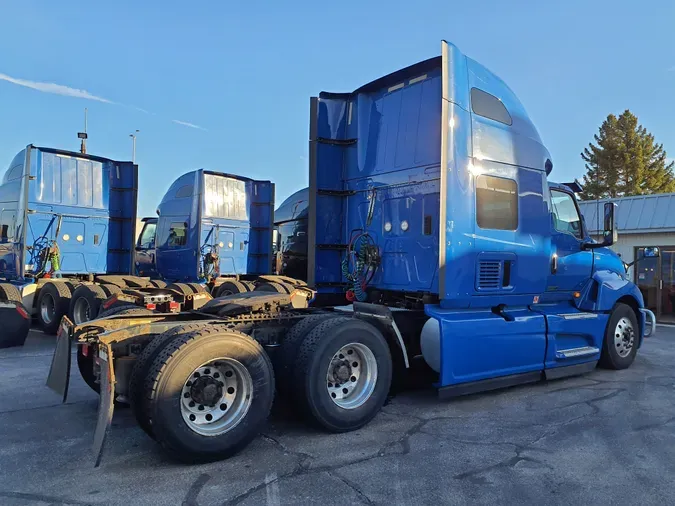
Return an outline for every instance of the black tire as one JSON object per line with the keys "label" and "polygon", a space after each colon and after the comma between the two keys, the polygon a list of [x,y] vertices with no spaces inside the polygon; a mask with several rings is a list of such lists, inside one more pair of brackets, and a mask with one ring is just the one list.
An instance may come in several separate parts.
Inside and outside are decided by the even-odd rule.
{"label": "black tire", "polygon": [[202,285],[198,283],[188,283],[188,286],[190,286],[196,295],[197,294],[202,293],[206,293],[208,292],[204,285]]}
{"label": "black tire", "polygon": [[177,291],[181,293],[185,296],[192,295],[195,293],[191,287],[187,284],[181,283],[173,283],[169,285],[168,284],[167,289]]}
{"label": "black tire", "polygon": [[142,307],[140,307],[130,304],[125,304],[125,305],[114,307],[100,312],[97,318],[103,318],[112,316],[125,315],[149,315],[154,313],[150,310]]}
{"label": "black tire", "polygon": [[[319,324],[307,335],[300,346],[295,364],[295,400],[297,407],[312,421],[331,432],[344,432],[358,429],[368,423],[378,413],[385,402],[391,385],[393,364],[389,348],[386,340],[380,331],[372,325],[357,318],[335,317]],[[331,398],[327,391],[326,375],[333,356],[343,347],[352,343],[361,344],[368,348],[373,355],[377,366],[377,379],[372,392],[361,405],[352,409],[346,409],[337,405]]]}
{"label": "black tire", "polygon": [[77,287],[81,285],[80,284],[78,281],[65,281],[64,283],[69,290],[72,298],[72,295]]}
{"label": "black tire", "polygon": [[255,287],[255,291],[260,291],[278,293],[287,294],[291,292],[287,289],[287,285],[281,283],[271,282],[264,282],[259,284]]}
{"label": "black tire", "polygon": [[275,372],[277,392],[282,396],[286,397],[290,395],[292,391],[293,379],[293,373],[298,351],[305,337],[319,324],[330,318],[336,317],[335,313],[327,313],[323,314],[312,315],[304,318],[290,328],[283,338],[275,363]]}
{"label": "black tire", "polygon": [[11,284],[7,283],[0,283],[0,300],[4,301],[17,302],[22,302],[22,298],[21,293],[17,287]]}
{"label": "black tire", "polygon": [[82,378],[89,387],[98,394],[100,394],[100,384],[96,381],[96,377],[93,370],[94,364],[93,354],[94,350],[90,347],[87,357],[83,354],[81,346],[77,346],[77,363],[80,374]]}
{"label": "black tire", "polygon": [[[100,286],[94,285],[79,285],[76,289],[72,296],[68,313],[70,320],[74,323],[82,323],[86,321],[90,321],[98,317],[100,307],[102,302],[107,298],[105,293]],[[84,319],[84,314],[80,315],[88,308],[89,320]],[[78,317],[76,319],[76,312]]]}
{"label": "black tire", "polygon": [[[617,303],[614,307],[611,313],[604,336],[601,354],[598,364],[603,368],[617,370],[626,369],[631,365],[636,356],[640,337],[637,317],[633,309],[628,305],[621,303]],[[622,335],[627,337],[628,332],[632,333],[632,346],[627,354],[622,357],[619,352],[615,343],[615,336]],[[628,320],[633,329],[629,329],[622,325],[622,320]],[[625,350],[625,340],[624,345]]]}
{"label": "black tire", "polygon": [[255,283],[251,281],[240,281],[247,289],[250,292],[255,290]]}
{"label": "black tire", "polygon": [[101,287],[101,288],[108,298],[114,295],[121,294],[122,290],[119,286],[111,284],[103,284],[99,286]]}
{"label": "black tire", "polygon": [[[268,356],[258,343],[245,334],[216,328],[198,330],[194,332],[177,336],[169,341],[154,360],[144,383],[144,390],[148,395],[146,413],[156,439],[174,458],[188,463],[205,462],[223,459],[235,454],[249,443],[258,433],[269,415],[274,395],[274,372]],[[238,423],[225,432],[218,435],[202,436],[188,427],[181,414],[182,393],[185,382],[198,367],[217,357],[229,357],[239,362],[251,377],[252,393],[248,409]]]}
{"label": "black tire", "polygon": [[166,288],[168,285],[165,281],[161,280],[150,280],[150,284],[156,288],[158,288],[163,289],[161,288]]}
{"label": "black tire", "polygon": [[217,295],[213,298],[223,297],[229,295],[231,295],[248,292],[247,287],[240,281],[233,280],[231,281],[227,281],[221,284],[218,288]]}
{"label": "black tire", "polygon": [[199,330],[205,329],[210,325],[203,323],[193,323],[175,327],[153,338],[138,357],[133,367],[129,382],[128,393],[131,406],[133,412],[139,425],[151,438],[155,438],[151,423],[147,415],[148,408],[147,403],[148,397],[143,387],[146,378],[151,368],[153,363],[163,348],[169,342],[178,335],[185,334]]}
{"label": "black tire", "polygon": [[[36,317],[44,333],[51,335],[55,335],[59,328],[62,317],[68,314],[71,300],[71,292],[64,282],[48,282],[40,287],[37,302],[37,306]],[[45,307],[43,312],[43,303]]]}

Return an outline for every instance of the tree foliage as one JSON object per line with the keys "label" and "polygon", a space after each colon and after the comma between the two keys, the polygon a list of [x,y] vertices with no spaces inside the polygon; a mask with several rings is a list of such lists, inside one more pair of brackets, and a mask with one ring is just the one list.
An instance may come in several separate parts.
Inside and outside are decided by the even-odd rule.
{"label": "tree foliage", "polygon": [[662,145],[655,142],[654,136],[638,123],[638,118],[627,109],[618,118],[611,113],[599,128],[599,133],[594,136],[595,143],[590,143],[580,155],[585,162],[584,189],[582,196],[584,200],[603,198],[671,192],[675,191],[675,177],[673,171],[675,162],[668,162],[666,153]]}

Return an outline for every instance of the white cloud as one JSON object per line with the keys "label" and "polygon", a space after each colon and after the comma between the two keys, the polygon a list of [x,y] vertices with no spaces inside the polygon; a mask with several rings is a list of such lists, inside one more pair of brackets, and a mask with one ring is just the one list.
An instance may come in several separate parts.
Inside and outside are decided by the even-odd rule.
{"label": "white cloud", "polygon": [[[77,98],[122,106],[129,107],[145,114],[155,115],[157,114],[139,107],[126,105],[92,94],[85,90],[74,88],[60,84],[27,80],[13,77],[0,72],[0,81],[4,81],[41,92]],[[171,120],[175,123],[184,126],[205,131],[207,129],[195,124],[178,120]]]}
{"label": "white cloud", "polygon": [[6,81],[17,85],[36,90],[41,92],[73,97],[96,101],[110,104],[114,104],[115,102],[92,94],[87,91],[58,84],[53,83],[33,81],[16,78],[0,73],[0,80]]}
{"label": "white cloud", "polygon": [[205,131],[207,131],[207,129],[198,125],[192,123],[174,119],[171,121],[173,122],[180,125],[188,127]]}

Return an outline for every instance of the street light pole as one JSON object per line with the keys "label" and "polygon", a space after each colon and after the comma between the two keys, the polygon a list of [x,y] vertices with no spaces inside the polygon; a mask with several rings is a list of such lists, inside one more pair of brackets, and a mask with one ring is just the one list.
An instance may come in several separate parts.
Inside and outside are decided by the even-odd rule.
{"label": "street light pole", "polygon": [[129,135],[132,139],[132,163],[135,163],[136,149],[136,140],[137,134],[141,131],[137,129],[136,128],[135,133]]}

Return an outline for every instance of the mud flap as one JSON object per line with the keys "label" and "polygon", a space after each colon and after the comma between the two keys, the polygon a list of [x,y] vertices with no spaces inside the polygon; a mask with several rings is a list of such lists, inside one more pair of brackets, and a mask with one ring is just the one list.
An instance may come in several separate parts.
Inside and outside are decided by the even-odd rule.
{"label": "mud flap", "polygon": [[0,348],[18,347],[23,346],[28,335],[30,324],[29,316],[25,308],[20,302],[8,301],[0,302],[0,322],[2,322],[2,328],[0,331]]}
{"label": "mud flap", "polygon": [[57,393],[62,396],[62,402],[66,402],[69,385],[70,372],[71,366],[71,340],[70,331],[73,325],[65,315],[62,319],[57,335],[57,341],[46,385]]}
{"label": "mud flap", "polygon": [[114,409],[114,404],[115,378],[113,364],[113,359],[111,347],[107,344],[101,343],[98,351],[101,365],[99,405],[98,409],[97,424],[94,436],[94,441],[92,450],[95,458],[95,467],[99,466],[101,461],[105,443],[108,434],[110,430]]}

